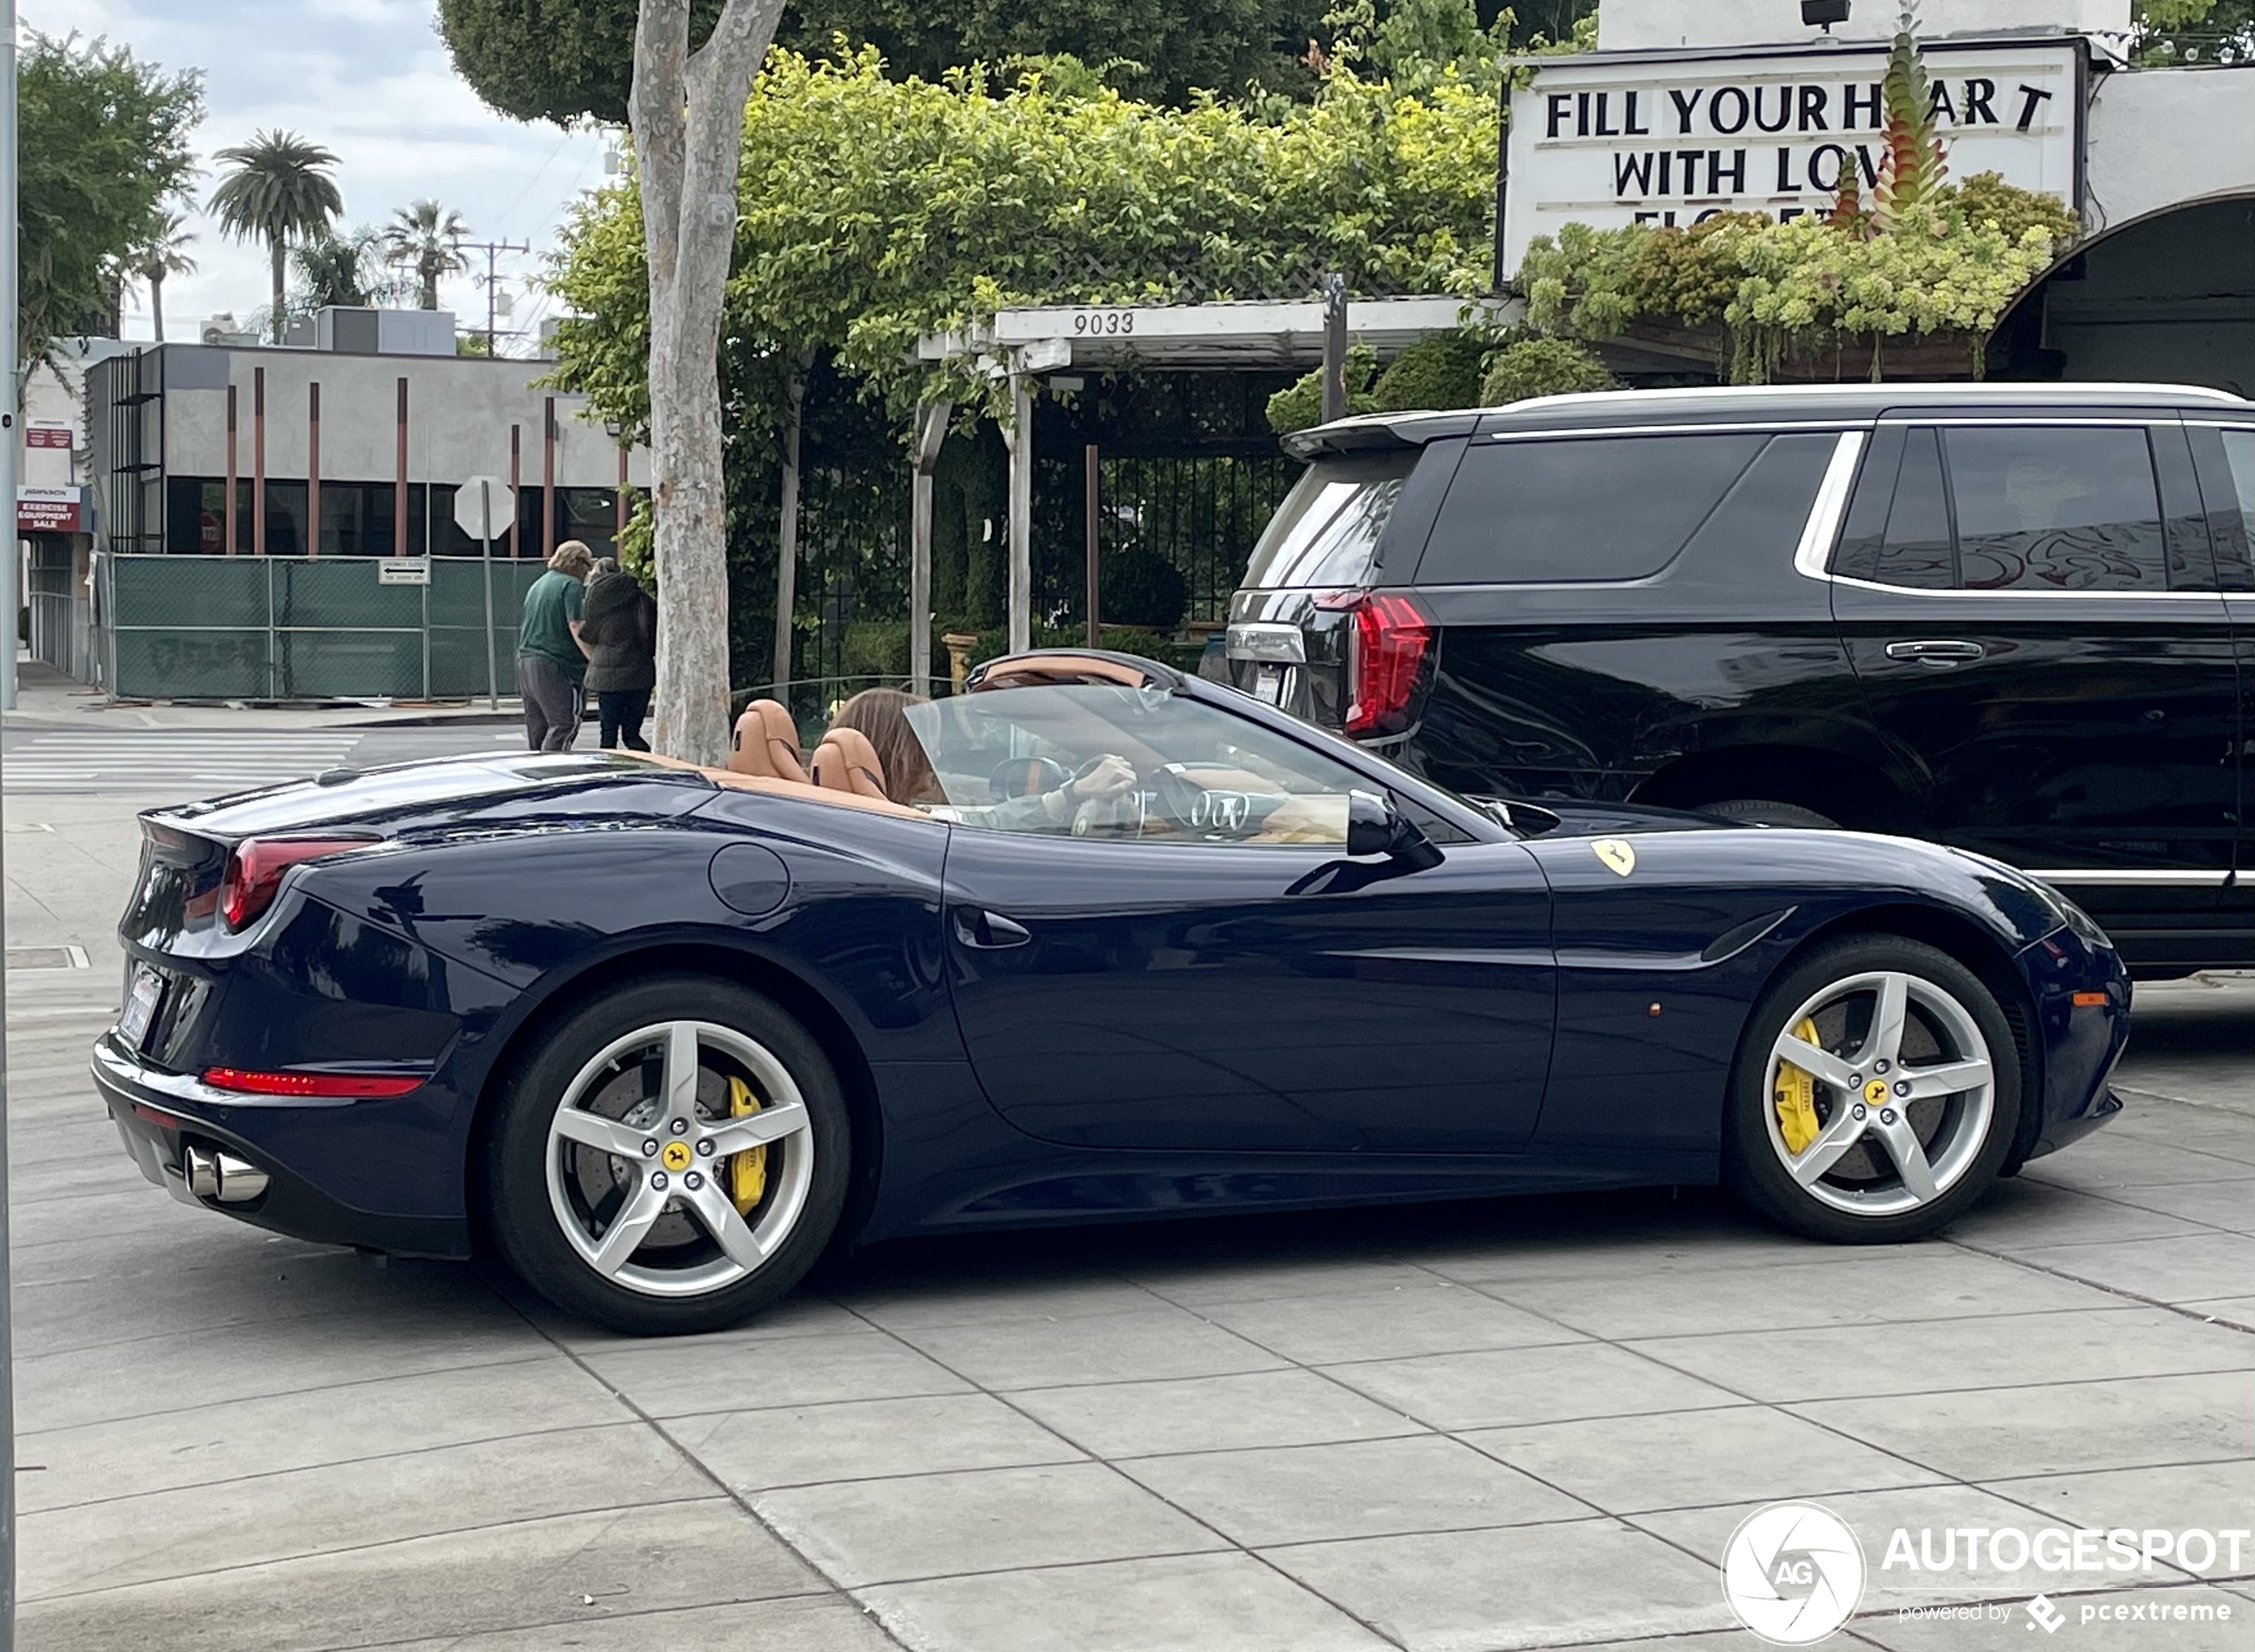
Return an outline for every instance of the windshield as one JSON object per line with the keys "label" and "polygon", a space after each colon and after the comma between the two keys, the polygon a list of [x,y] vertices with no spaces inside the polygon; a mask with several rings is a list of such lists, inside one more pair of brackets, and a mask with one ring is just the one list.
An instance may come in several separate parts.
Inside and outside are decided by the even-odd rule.
{"label": "windshield", "polygon": [[1379,539],[1418,454],[1412,451],[1320,460],[1310,465],[1278,509],[1254,549],[1242,586],[1253,589],[1354,587],[1367,583]]}
{"label": "windshield", "polygon": [[989,691],[913,706],[907,718],[930,763],[938,794],[932,811],[964,825],[1005,830],[1189,842],[1343,846],[1350,792],[1379,790],[1358,771],[1225,710],[1159,689],[1075,684]]}

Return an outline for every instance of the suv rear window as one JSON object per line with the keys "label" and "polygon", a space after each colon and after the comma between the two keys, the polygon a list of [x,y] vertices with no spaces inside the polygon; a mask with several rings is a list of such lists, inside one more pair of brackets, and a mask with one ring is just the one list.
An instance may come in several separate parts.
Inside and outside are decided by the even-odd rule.
{"label": "suv rear window", "polygon": [[1770,439],[1765,433],[1521,439],[1477,443],[1464,455],[1417,572],[1419,584],[1555,583],[1633,580],[1656,574],[1681,551]]}
{"label": "suv rear window", "polygon": [[1311,464],[1290,492],[1263,531],[1252,553],[1242,587],[1257,589],[1357,587],[1367,583],[1378,541],[1420,453],[1412,450],[1321,459]]}

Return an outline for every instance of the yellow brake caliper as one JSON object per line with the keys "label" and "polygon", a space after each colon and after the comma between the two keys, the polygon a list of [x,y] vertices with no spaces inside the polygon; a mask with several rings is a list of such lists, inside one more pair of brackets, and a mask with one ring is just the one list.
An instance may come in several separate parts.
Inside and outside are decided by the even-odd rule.
{"label": "yellow brake caliper", "polygon": [[[766,1147],[763,1145],[732,1154],[727,1160],[730,1198],[740,1214],[748,1214],[763,1197],[766,1177]],[[740,1078],[729,1078],[730,1116],[744,1117],[760,1110],[760,1103],[748,1085]]]}
{"label": "yellow brake caliper", "polygon": [[[1812,1074],[1788,1062],[1781,1062],[1776,1077],[1774,1101],[1782,1138],[1789,1152],[1798,1156],[1818,1135],[1821,1126],[1814,1104],[1816,1080]],[[1821,1048],[1819,1032],[1812,1019],[1804,1019],[1790,1031],[1792,1037]]]}

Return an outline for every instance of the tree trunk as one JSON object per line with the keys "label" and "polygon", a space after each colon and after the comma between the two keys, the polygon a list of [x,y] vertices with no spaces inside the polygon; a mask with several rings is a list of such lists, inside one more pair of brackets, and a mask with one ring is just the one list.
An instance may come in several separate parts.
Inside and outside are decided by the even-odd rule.
{"label": "tree trunk", "polygon": [[150,298],[155,342],[161,344],[164,342],[164,326],[162,292],[164,276],[161,268],[151,271],[149,275]]}
{"label": "tree trunk", "polygon": [[273,344],[281,344],[283,334],[286,287],[285,281],[285,249],[283,238],[277,233],[270,242],[272,296],[270,320]]}
{"label": "tree trunk", "polygon": [[630,109],[649,268],[652,495],[659,617],[655,735],[661,752],[701,763],[722,763],[727,745],[730,675],[723,437],[717,353],[725,281],[733,248],[744,105],[782,10],[782,0],[729,0],[704,46],[689,51],[690,0],[640,0]]}

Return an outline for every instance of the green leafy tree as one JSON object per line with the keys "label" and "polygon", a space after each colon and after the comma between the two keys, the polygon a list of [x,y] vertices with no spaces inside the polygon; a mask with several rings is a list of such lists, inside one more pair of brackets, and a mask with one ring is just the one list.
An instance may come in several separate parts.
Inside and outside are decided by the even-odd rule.
{"label": "green leafy tree", "polygon": [[2255,59],[2255,0],[2136,0],[2132,9],[2132,53],[2140,62],[2151,66],[2205,63],[2243,64]]}
{"label": "green leafy tree", "polygon": [[[628,123],[639,0],[439,0],[438,25],[458,74],[495,110],[523,121],[544,120],[566,126],[587,117],[618,126]],[[722,9],[722,0],[691,0],[688,40],[692,48],[705,43]]]}
{"label": "green leafy tree", "polygon": [[[1107,83],[1133,95],[1183,103],[1199,89],[1239,93],[1253,81],[1306,96],[1314,83],[1302,59],[1310,41],[1325,33],[1323,0],[1214,0],[1191,7],[1159,0],[980,0],[938,9],[906,0],[796,0],[778,32],[786,45],[819,55],[840,36],[852,45],[874,44],[897,75],[938,81],[956,66],[1068,56],[1091,67]],[[614,123],[626,121],[637,0],[439,0],[439,24],[458,71],[495,108],[518,118],[567,123],[587,115]],[[701,43],[720,12],[719,0],[693,0],[692,43]]]}
{"label": "green leafy tree", "polygon": [[360,307],[372,304],[376,296],[370,265],[379,239],[376,232],[365,228],[341,234],[325,227],[291,248],[290,257],[301,284],[304,311],[310,312],[327,307]]}
{"label": "green leafy tree", "polygon": [[1479,388],[1479,405],[1498,407],[1539,396],[1605,391],[1618,387],[1616,379],[1590,350],[1570,340],[1529,337],[1506,344],[1493,353]]}
{"label": "green leafy tree", "polygon": [[115,309],[116,295],[144,249],[158,236],[170,203],[184,194],[194,170],[188,135],[202,114],[201,76],[195,70],[170,74],[103,40],[56,39],[33,31],[26,36],[19,66],[19,354],[25,362],[40,359],[56,336],[80,331]]}
{"label": "green leafy tree", "polygon": [[434,311],[439,308],[438,287],[441,277],[467,268],[467,260],[460,246],[471,232],[458,212],[442,207],[437,200],[423,199],[394,212],[392,222],[382,232],[382,246],[384,260],[412,271],[422,310]]}
{"label": "green leafy tree", "polygon": [[342,209],[342,199],[329,171],[338,163],[335,154],[296,134],[277,130],[257,133],[250,143],[221,149],[214,158],[229,169],[211,195],[210,207],[224,230],[235,240],[265,241],[270,255],[272,287],[271,322],[274,341],[280,343],[287,311],[286,258],[289,247],[328,230]]}
{"label": "green leafy tree", "polygon": [[162,344],[165,331],[162,296],[163,285],[168,277],[192,273],[197,267],[196,260],[187,249],[196,240],[195,234],[186,228],[182,212],[162,211],[154,225],[129,256],[128,265],[147,284],[154,338]]}

